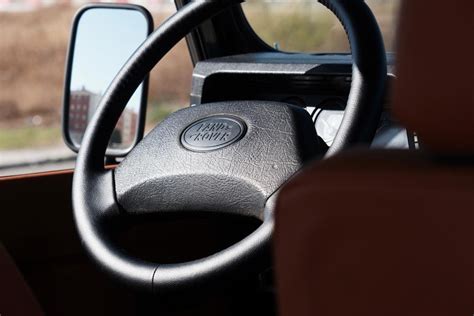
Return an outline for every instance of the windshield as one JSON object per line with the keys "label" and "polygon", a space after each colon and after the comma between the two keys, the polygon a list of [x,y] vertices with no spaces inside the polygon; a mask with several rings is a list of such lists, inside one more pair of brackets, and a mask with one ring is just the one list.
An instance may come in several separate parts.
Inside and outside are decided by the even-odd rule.
{"label": "windshield", "polygon": [[[247,0],[242,7],[249,23],[260,38],[270,46],[283,51],[292,52],[319,53],[349,52],[349,44],[344,29],[333,13],[315,0]],[[394,51],[399,6],[401,0],[366,0],[377,20],[381,29],[387,51]]]}
{"label": "windshield", "polygon": [[[90,1],[28,0],[0,0],[0,176],[5,176],[32,172],[56,170],[74,166],[75,154],[65,145],[61,135],[61,116],[65,61],[73,16],[80,6]],[[170,113],[189,104],[188,98],[192,65],[185,42],[181,41],[155,68],[150,75],[150,88],[148,100],[146,128],[148,130]],[[126,1],[140,3],[152,13],[156,26],[176,10],[173,2],[169,0],[147,1]]]}

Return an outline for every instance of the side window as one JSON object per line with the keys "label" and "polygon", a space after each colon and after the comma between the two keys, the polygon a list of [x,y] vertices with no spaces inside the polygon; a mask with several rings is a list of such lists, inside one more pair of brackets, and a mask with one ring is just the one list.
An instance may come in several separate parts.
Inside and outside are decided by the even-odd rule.
{"label": "side window", "polygon": [[[343,28],[333,13],[315,0],[247,0],[242,6],[248,21],[258,36],[270,46],[288,52],[322,53],[343,52],[349,51],[349,44]],[[365,0],[373,12],[380,26],[384,39],[387,51],[394,51],[398,12],[401,0]]]}
{"label": "side window", "polygon": [[[82,1],[66,4],[58,0],[6,0],[0,2],[0,31],[2,40],[0,42],[0,176],[4,176],[65,169],[74,167],[75,155],[63,142],[61,131],[61,121],[64,68],[72,20]],[[155,68],[151,74],[147,111],[146,131],[148,131],[168,114],[179,108],[188,106],[192,66],[185,42],[181,41]],[[174,2],[166,0],[151,0],[138,2],[151,12],[156,26],[175,11]],[[77,122],[81,122],[81,117],[77,117]],[[82,104],[79,98],[77,106]]]}

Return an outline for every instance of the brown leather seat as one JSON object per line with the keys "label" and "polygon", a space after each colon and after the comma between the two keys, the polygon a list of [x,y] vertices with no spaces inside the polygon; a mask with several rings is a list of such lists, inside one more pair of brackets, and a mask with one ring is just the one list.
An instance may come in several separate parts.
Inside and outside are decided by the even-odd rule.
{"label": "brown leather seat", "polygon": [[38,316],[43,315],[41,308],[12,259],[0,242],[0,315],[11,316]]}
{"label": "brown leather seat", "polygon": [[427,1],[406,0],[402,8],[399,32],[398,77],[394,93],[394,114],[409,128],[416,131],[424,145],[422,151],[355,150],[310,166],[283,189],[277,204],[275,250],[280,316],[331,315],[474,315],[474,114],[473,75],[474,55],[472,38],[474,6],[473,0]]}

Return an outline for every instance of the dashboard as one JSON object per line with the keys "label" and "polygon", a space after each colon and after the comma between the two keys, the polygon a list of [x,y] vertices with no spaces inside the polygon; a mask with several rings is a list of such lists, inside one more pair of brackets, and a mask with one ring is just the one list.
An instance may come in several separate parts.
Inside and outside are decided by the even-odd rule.
{"label": "dashboard", "polygon": [[[330,146],[336,134],[342,119],[351,84],[352,63],[351,56],[346,54],[311,55],[274,52],[276,53],[259,53],[231,56],[203,61],[196,64],[193,75],[191,98],[191,105],[229,100],[246,100],[275,101],[289,103],[306,109],[312,116],[318,135]],[[396,122],[390,115],[389,93],[391,84],[395,80],[394,71],[394,56],[389,54],[387,58],[388,63],[387,84],[387,89],[382,117],[376,136],[372,144],[373,148],[415,148],[414,136]]]}

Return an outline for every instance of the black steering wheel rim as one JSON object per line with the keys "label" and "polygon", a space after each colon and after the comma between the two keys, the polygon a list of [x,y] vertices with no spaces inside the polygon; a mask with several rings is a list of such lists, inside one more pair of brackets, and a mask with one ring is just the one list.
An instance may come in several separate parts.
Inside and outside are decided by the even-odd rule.
{"label": "black steering wheel rim", "polygon": [[[129,256],[113,244],[109,236],[109,223],[123,213],[116,196],[113,171],[104,169],[104,157],[107,145],[113,130],[127,102],[143,79],[167,52],[190,31],[204,21],[239,1],[215,1],[192,1],[167,20],[147,39],[122,68],[102,98],[97,111],[87,128],[78,157],[73,182],[73,200],[74,216],[79,233],[85,247],[95,261],[108,273],[129,286],[147,291],[159,292],[199,286],[230,274],[243,267],[259,267],[265,260],[270,248],[273,225],[272,206],[275,198],[269,198],[263,224],[252,234],[240,242],[219,253],[209,257],[181,264],[163,265],[146,262]],[[381,35],[376,22],[370,10],[362,0],[322,0],[320,1],[336,14],[346,29],[353,54],[353,80],[343,121],[328,155],[332,155],[355,144],[366,143],[372,140],[381,114],[386,72],[385,52]]]}

